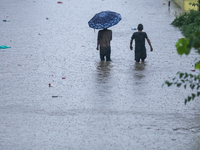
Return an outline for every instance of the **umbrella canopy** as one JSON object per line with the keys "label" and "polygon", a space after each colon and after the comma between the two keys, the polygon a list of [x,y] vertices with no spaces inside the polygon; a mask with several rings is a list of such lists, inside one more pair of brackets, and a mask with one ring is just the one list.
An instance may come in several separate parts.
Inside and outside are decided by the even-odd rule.
{"label": "umbrella canopy", "polygon": [[102,12],[95,14],[95,16],[88,22],[89,26],[90,27],[96,29],[101,29],[108,28],[117,24],[121,19],[121,15],[118,13],[110,11],[102,11]]}

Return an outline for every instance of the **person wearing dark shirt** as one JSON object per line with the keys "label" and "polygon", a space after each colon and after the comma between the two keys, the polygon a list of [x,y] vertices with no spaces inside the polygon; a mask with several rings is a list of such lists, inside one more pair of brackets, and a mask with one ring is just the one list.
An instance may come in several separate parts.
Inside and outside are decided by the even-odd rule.
{"label": "person wearing dark shirt", "polygon": [[136,63],[139,63],[141,59],[143,63],[146,58],[147,57],[145,43],[145,39],[146,39],[150,47],[150,51],[153,51],[153,49],[151,45],[151,43],[146,33],[147,32],[142,32],[143,28],[143,25],[141,24],[139,24],[137,30],[138,28],[138,32],[134,32],[131,38],[130,45],[130,49],[133,50],[132,44],[134,39],[135,41],[135,59]]}
{"label": "person wearing dark shirt", "polygon": [[99,30],[98,34],[97,43],[97,48],[95,49],[99,50],[99,44],[100,46],[100,57],[101,61],[104,61],[106,56],[106,61],[111,61],[110,57],[111,51],[110,41],[112,40],[112,31],[107,29],[102,29],[104,30]]}

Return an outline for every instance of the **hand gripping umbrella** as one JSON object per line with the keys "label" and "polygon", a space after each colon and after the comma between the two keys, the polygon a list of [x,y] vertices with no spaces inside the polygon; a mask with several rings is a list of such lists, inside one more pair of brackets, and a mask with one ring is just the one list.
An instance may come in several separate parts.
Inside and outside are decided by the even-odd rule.
{"label": "hand gripping umbrella", "polygon": [[101,29],[108,28],[117,24],[121,19],[121,15],[118,13],[110,11],[102,11],[102,12],[95,14],[95,16],[88,22],[89,26],[90,27],[96,29]]}

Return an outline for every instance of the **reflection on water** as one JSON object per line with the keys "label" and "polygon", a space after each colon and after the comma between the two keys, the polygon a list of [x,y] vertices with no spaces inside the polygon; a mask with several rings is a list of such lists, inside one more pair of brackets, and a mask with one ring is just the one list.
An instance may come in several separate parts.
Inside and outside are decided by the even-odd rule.
{"label": "reflection on water", "polygon": [[101,99],[109,99],[109,96],[111,92],[111,90],[113,86],[111,79],[112,77],[110,76],[112,67],[111,62],[102,61],[97,63],[96,74],[95,81],[94,85],[95,83],[95,88],[96,92],[100,98]]}
{"label": "reflection on water", "polygon": [[144,63],[135,63],[134,68],[135,70],[142,71],[145,69],[146,64]]}
{"label": "reflection on water", "polygon": [[111,62],[103,61],[102,61],[98,63],[97,68],[97,82],[99,82],[103,83],[108,82],[108,80],[110,76],[110,72],[112,67]]}
{"label": "reflection on water", "polygon": [[135,63],[133,72],[134,82],[135,82],[134,85],[137,86],[143,86],[141,87],[138,89],[142,88],[142,90],[144,85],[145,87],[146,83],[145,81],[147,80],[144,78],[146,75],[146,71],[145,70],[146,64],[144,63]]}

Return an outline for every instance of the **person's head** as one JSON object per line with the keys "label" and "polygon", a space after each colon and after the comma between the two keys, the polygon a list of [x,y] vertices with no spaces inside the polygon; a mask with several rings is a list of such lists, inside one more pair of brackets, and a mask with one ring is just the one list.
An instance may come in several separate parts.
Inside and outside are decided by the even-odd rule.
{"label": "person's head", "polygon": [[141,31],[143,30],[143,25],[141,24],[139,24],[137,28],[140,32]]}

